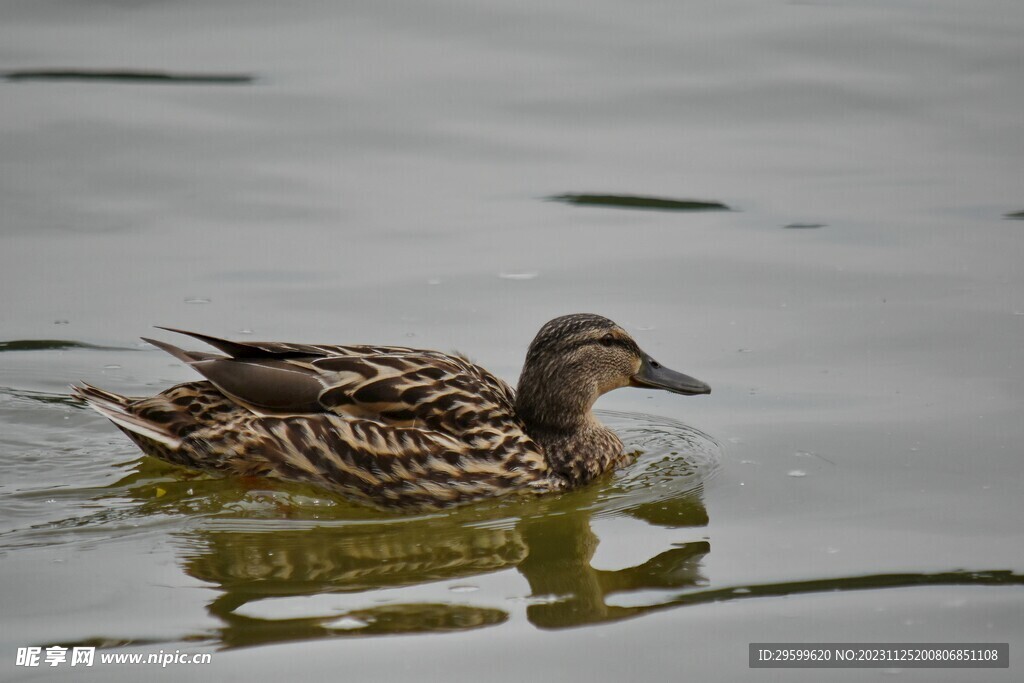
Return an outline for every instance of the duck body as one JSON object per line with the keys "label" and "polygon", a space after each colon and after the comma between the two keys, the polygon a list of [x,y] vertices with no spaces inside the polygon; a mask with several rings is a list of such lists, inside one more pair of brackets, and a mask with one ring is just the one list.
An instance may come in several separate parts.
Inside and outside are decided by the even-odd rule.
{"label": "duck body", "polygon": [[[619,438],[595,419],[589,408],[603,391],[631,383],[649,359],[619,326],[600,316],[577,314],[548,322],[531,345],[517,394],[508,384],[461,356],[402,347],[313,345],[267,342],[236,342],[184,331],[222,353],[186,351],[161,341],[147,340],[194,368],[207,379],[178,385],[150,398],[129,398],[88,385],[74,386],[74,394],[113,422],[147,454],[186,467],[234,475],[267,477],[311,483],[372,507],[409,510],[447,507],[516,492],[553,492],[580,486],[629,461]],[[677,388],[649,385],[684,393],[708,393],[705,384],[663,368]],[[594,363],[595,357],[616,362],[626,373]],[[640,359],[629,367],[621,361],[638,354]]]}

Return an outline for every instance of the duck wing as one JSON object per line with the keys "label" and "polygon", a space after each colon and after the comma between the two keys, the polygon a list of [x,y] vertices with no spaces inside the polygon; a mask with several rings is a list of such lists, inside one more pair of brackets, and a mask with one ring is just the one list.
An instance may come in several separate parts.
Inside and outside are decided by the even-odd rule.
{"label": "duck wing", "polygon": [[[236,359],[275,359],[279,360],[339,356],[368,356],[398,352],[413,352],[417,350],[405,347],[364,345],[323,345],[277,342],[252,341],[246,342],[225,339],[209,335],[174,328],[157,326],[160,329],[192,337],[207,344]],[[155,343],[163,349],[164,343]],[[154,341],[146,339],[150,344]],[[191,354],[196,352],[185,352]]]}
{"label": "duck wing", "polygon": [[464,358],[432,351],[399,351],[369,356],[342,356],[317,360],[311,363],[330,383],[319,396],[319,402],[330,412],[441,431],[455,435],[485,429],[521,431],[521,425],[515,415],[514,392],[506,383]]}
{"label": "duck wing", "polygon": [[193,367],[230,398],[258,413],[287,414],[333,413],[345,417],[375,420],[396,426],[412,426],[459,435],[471,430],[485,429],[522,431],[514,410],[514,392],[506,383],[463,357],[405,347],[308,345],[271,342],[237,342],[180,330],[174,330],[198,339],[229,355],[185,351],[162,341],[146,340]]}

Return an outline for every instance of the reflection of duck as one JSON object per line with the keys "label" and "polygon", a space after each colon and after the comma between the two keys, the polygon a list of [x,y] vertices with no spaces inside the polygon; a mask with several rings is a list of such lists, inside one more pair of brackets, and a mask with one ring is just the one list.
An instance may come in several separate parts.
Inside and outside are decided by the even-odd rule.
{"label": "reflection of duck", "polygon": [[[591,527],[592,496],[589,491],[568,500],[554,500],[550,506],[536,504],[390,522],[386,520],[302,529],[217,528],[185,532],[185,572],[221,591],[208,609],[222,624],[216,636],[224,646],[233,647],[300,639],[475,629],[503,623],[511,616],[497,601],[508,601],[509,596],[480,593],[450,594],[443,582],[473,583],[473,577],[516,568],[530,586],[525,617],[540,628],[561,628],[622,619],[660,608],[658,604],[629,607],[607,605],[607,596],[643,590],[685,590],[701,582],[700,560],[711,548],[705,540],[674,545],[637,565],[613,571],[595,569],[590,563],[599,542]],[[682,497],[662,502],[659,508],[675,510],[673,527],[707,525],[707,517],[698,489]],[[348,594],[348,598],[322,599],[314,602],[278,603],[272,599],[331,595]],[[434,585],[427,602],[414,586]],[[407,600],[387,589],[413,589]],[[643,508],[627,513],[647,522]],[[494,523],[510,519],[515,520],[512,527]],[[329,606],[340,603],[347,606],[338,612]]]}
{"label": "reflection of duck", "polygon": [[[209,612],[221,622],[217,637],[227,647],[346,635],[371,635],[468,630],[504,623],[508,618],[507,611],[488,605],[410,600],[392,603],[379,600],[380,591],[486,574],[517,566],[528,552],[514,529],[470,529],[443,519],[412,520],[401,524],[378,523],[298,529],[261,531],[208,530],[188,533],[185,540],[193,549],[184,564],[188,574],[203,581],[217,584],[220,595],[208,605]],[[324,597],[333,594],[355,594],[358,605],[341,613],[319,613],[304,604],[299,615],[274,616],[274,598]],[[346,626],[338,628],[339,617]]]}
{"label": "reflection of duck", "polygon": [[464,358],[437,352],[394,347],[242,343],[190,333],[228,355],[185,351],[161,342],[152,342],[198,370],[209,381],[181,384],[151,398],[131,399],[89,386],[75,387],[75,393],[121,428],[147,453],[170,462],[204,470],[304,481],[328,488],[360,502],[391,508],[434,508],[502,495],[515,490],[554,491],[577,487],[628,461],[620,439],[592,415],[591,408],[601,394],[622,386],[643,386],[684,394],[709,393],[707,384],[663,367],[644,352],[623,329],[601,316],[575,313],[546,323],[530,346],[516,393],[504,382]]}

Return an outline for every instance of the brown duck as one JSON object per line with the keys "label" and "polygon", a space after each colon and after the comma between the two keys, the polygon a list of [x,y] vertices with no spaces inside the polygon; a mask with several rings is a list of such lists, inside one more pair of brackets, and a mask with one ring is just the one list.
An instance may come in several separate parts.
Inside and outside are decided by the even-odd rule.
{"label": "brown duck", "polygon": [[445,507],[520,491],[551,492],[580,486],[630,460],[617,436],[594,417],[591,408],[600,395],[623,386],[654,388],[687,395],[711,393],[708,384],[666,368],[646,354],[622,328],[602,316],[575,313],[545,323],[529,347],[517,391],[485,369],[460,356],[401,347],[316,345],[264,342],[238,342],[172,329],[207,343],[224,354],[186,351],[164,342],[147,340],[197,370],[207,380],[180,384],[150,398],[129,398],[87,385],[73,387],[74,393],[125,432],[145,453],[175,464],[207,471],[308,482],[371,506],[394,509],[427,509]]}

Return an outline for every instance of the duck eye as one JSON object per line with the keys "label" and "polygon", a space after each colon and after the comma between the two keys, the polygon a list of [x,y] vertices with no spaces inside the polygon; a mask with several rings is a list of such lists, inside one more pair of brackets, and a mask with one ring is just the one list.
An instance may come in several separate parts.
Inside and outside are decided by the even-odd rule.
{"label": "duck eye", "polygon": [[601,344],[606,347],[611,346],[616,342],[615,338],[610,332],[601,338],[600,341]]}

